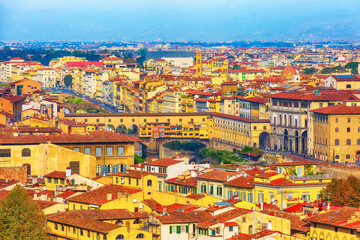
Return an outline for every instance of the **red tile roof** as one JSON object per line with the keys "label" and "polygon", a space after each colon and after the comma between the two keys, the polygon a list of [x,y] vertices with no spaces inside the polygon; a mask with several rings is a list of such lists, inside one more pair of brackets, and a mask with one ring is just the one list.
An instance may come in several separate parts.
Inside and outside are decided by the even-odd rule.
{"label": "red tile roof", "polygon": [[142,140],[137,138],[119,134],[108,131],[92,131],[87,135],[73,134],[51,135],[47,136],[41,135],[27,135],[13,136],[13,134],[5,133],[0,134],[0,144],[17,144],[38,143],[42,143],[51,142],[56,144],[67,143],[87,143],[91,142],[95,143],[100,142],[106,143],[111,142],[137,142]]}
{"label": "red tile roof", "polygon": [[287,208],[283,209],[283,211],[293,213],[302,213],[303,211],[303,205],[300,203],[299,202],[298,204],[291,206]]}
{"label": "red tile roof", "polygon": [[226,182],[224,183],[225,185],[239,187],[244,188],[248,188],[253,189],[254,187],[253,183],[254,179],[254,177],[252,176],[241,176],[239,177],[234,179]]}
{"label": "red tile roof", "polygon": [[180,163],[184,162],[183,161],[171,159],[172,158],[162,158],[164,159],[160,159],[150,162],[146,162],[143,164],[147,165],[154,166],[166,167]]}
{"label": "red tile roof", "polygon": [[66,189],[66,191],[62,193],[57,195],[56,197],[57,197],[61,198],[66,199],[77,193],[76,191],[72,191],[68,189],[67,191]]}
{"label": "red tile roof", "polygon": [[263,239],[268,236],[279,233],[280,232],[269,230],[262,230],[262,231],[249,235],[251,234],[240,233],[237,235],[227,239],[228,240],[254,240]]}
{"label": "red tile roof", "polygon": [[220,117],[225,118],[241,121],[245,122],[256,123],[268,123],[271,121],[268,119],[257,119],[245,118],[231,115],[227,114],[219,113],[211,113],[212,116]]}
{"label": "red tile roof", "polygon": [[129,170],[125,173],[123,173],[119,172],[112,175],[114,176],[127,177],[140,179],[145,176],[149,175],[149,173],[148,172],[132,170]]}
{"label": "red tile roof", "polygon": [[51,178],[55,178],[64,179],[66,178],[66,172],[58,171],[54,171],[52,172],[47,174],[43,177]]}
{"label": "red tile roof", "polygon": [[267,103],[268,101],[268,99],[267,98],[257,97],[249,97],[251,98],[246,98],[242,100],[253,102],[260,103]]}
{"label": "red tile roof", "polygon": [[217,170],[212,170],[214,171],[208,171],[210,172],[203,173],[198,176],[197,175],[197,179],[204,179],[218,181],[224,182],[228,180],[229,178],[238,174],[238,173],[233,172],[229,172]]}
{"label": "red tile roof", "polygon": [[196,187],[197,185],[197,179],[192,177],[188,178],[180,179],[178,177],[174,177],[176,178],[172,178],[165,181],[168,183],[169,183],[177,185],[192,187]]}
{"label": "red tile roof", "polygon": [[34,200],[39,206],[41,209],[45,209],[49,207],[53,206],[60,203],[52,201],[46,201]]}
{"label": "red tile roof", "polygon": [[[72,197],[68,199],[69,201],[83,203],[99,205],[118,199],[118,193],[127,194],[125,193],[130,194],[130,195],[141,191],[141,190],[128,187],[118,186],[120,185],[114,185],[110,184],[82,194]],[[107,194],[111,194],[112,196],[111,200],[107,200]]]}
{"label": "red tile roof", "polygon": [[294,230],[304,232],[308,232],[310,229],[309,224],[308,224],[304,221],[300,219],[300,217],[294,214],[289,213],[281,211],[275,210],[268,209],[260,211],[260,212],[265,214],[282,218],[290,220],[291,225],[290,228]]}
{"label": "red tile roof", "polygon": [[342,223],[346,223],[346,222],[352,218],[350,217],[356,213],[356,212],[360,212],[360,209],[357,208],[345,207],[344,208],[316,215],[313,216],[306,219],[306,221],[331,225],[338,225]]}
{"label": "red tile roof", "polygon": [[335,105],[327,107],[314,110],[311,110],[311,112],[326,114],[331,115],[345,115],[360,114],[360,107],[358,106],[347,106],[343,104],[339,104],[341,105]]}
{"label": "red tile roof", "polygon": [[26,98],[27,97],[17,96],[10,96],[8,97],[0,97],[1,98],[5,99],[13,103],[20,102],[20,101],[24,101]]}
{"label": "red tile roof", "polygon": [[[57,223],[64,224],[94,231],[103,233],[107,233],[114,230],[122,227],[123,226],[108,223],[92,219],[86,218],[81,216],[77,216],[77,215],[73,213],[78,211],[68,211],[70,212],[59,213],[47,215],[46,217],[48,221]],[[102,211],[100,210],[95,210],[98,211]]]}
{"label": "red tile roof", "polygon": [[185,197],[187,198],[194,199],[194,200],[198,200],[205,197],[205,195],[203,194],[191,194]]}
{"label": "red tile roof", "polygon": [[157,216],[156,218],[163,224],[186,223],[195,223],[202,222],[208,220],[212,218],[211,214],[205,211],[196,211],[184,212],[175,211],[167,213],[167,215]]}
{"label": "red tile roof", "polygon": [[221,213],[213,217],[212,218],[211,220],[197,224],[197,227],[206,229],[212,226],[220,223],[224,223],[228,221],[230,221],[241,216],[252,212],[252,210],[240,208],[237,208]]}
{"label": "red tile roof", "polygon": [[19,184],[20,182],[16,180],[2,179],[0,179],[0,190],[6,188],[15,184]]}
{"label": "red tile roof", "polygon": [[255,177],[260,178],[269,178],[274,176],[279,175],[279,173],[273,172],[263,172],[265,173],[260,173],[260,174],[255,176]]}
{"label": "red tile roof", "polygon": [[162,212],[163,210],[163,206],[155,200],[153,199],[146,199],[142,201],[144,204],[144,205],[148,206],[151,210],[159,212]]}
{"label": "red tile roof", "polygon": [[103,63],[102,62],[88,61],[75,61],[73,62],[68,62],[66,63],[66,67],[78,67],[76,68],[84,67],[93,66],[91,65],[97,66],[99,67],[103,65]]}

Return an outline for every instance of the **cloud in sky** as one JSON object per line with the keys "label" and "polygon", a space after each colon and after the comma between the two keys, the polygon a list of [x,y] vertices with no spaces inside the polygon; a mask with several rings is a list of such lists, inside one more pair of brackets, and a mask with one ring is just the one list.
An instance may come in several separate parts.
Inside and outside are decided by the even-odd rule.
{"label": "cloud in sky", "polygon": [[275,0],[271,1],[265,0],[171,0],[73,0],[5,0],[0,2],[0,39],[5,40],[122,40],[152,40],[156,39],[173,40],[229,40],[276,39],[280,40],[310,38],[360,38],[360,21],[357,16],[360,9],[360,0],[345,0],[341,1],[333,0]]}

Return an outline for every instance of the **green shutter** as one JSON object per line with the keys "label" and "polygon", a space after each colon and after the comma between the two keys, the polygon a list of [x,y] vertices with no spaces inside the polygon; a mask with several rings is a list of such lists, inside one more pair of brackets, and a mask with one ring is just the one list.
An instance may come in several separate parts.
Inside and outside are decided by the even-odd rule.
{"label": "green shutter", "polygon": [[212,236],[215,236],[216,235],[216,231],[214,230],[212,230]]}
{"label": "green shutter", "polygon": [[177,233],[180,234],[181,232],[181,226],[177,226]]}
{"label": "green shutter", "polygon": [[171,235],[172,233],[172,226],[169,226],[169,229]]}
{"label": "green shutter", "polygon": [[189,231],[189,226],[186,226],[186,233],[190,232]]}

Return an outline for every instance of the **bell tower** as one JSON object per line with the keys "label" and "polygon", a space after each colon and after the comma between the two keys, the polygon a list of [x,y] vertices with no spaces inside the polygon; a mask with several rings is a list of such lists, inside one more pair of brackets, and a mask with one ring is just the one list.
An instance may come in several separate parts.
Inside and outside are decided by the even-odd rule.
{"label": "bell tower", "polygon": [[228,78],[228,74],[229,64],[228,60],[225,60],[222,66],[221,65],[222,74],[227,80]]}
{"label": "bell tower", "polygon": [[195,62],[196,73],[195,77],[202,77],[202,54],[201,52],[197,52],[196,55],[196,64]]}

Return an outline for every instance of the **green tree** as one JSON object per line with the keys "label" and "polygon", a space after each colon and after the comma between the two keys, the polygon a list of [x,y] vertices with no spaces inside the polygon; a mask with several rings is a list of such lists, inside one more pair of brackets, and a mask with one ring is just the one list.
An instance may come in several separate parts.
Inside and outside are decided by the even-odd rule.
{"label": "green tree", "polygon": [[359,62],[349,62],[351,63],[347,63],[345,66],[346,69],[351,69],[351,73],[355,75],[360,73],[358,73],[358,68]]}
{"label": "green tree", "polygon": [[312,75],[318,71],[314,68],[306,68],[304,69],[303,70],[305,75]]}
{"label": "green tree", "polygon": [[72,86],[72,82],[73,78],[72,75],[69,74],[65,76],[64,79],[64,83],[66,86],[67,87]]}
{"label": "green tree", "polygon": [[136,154],[135,154],[134,158],[135,164],[142,163],[144,163],[145,159],[141,157]]}
{"label": "green tree", "polygon": [[20,240],[25,240],[35,239],[40,240],[45,239],[46,235],[46,229],[45,227],[46,219],[42,211],[37,203],[32,200],[28,193],[25,189],[18,185],[0,202],[0,240],[11,240],[15,239]]}

